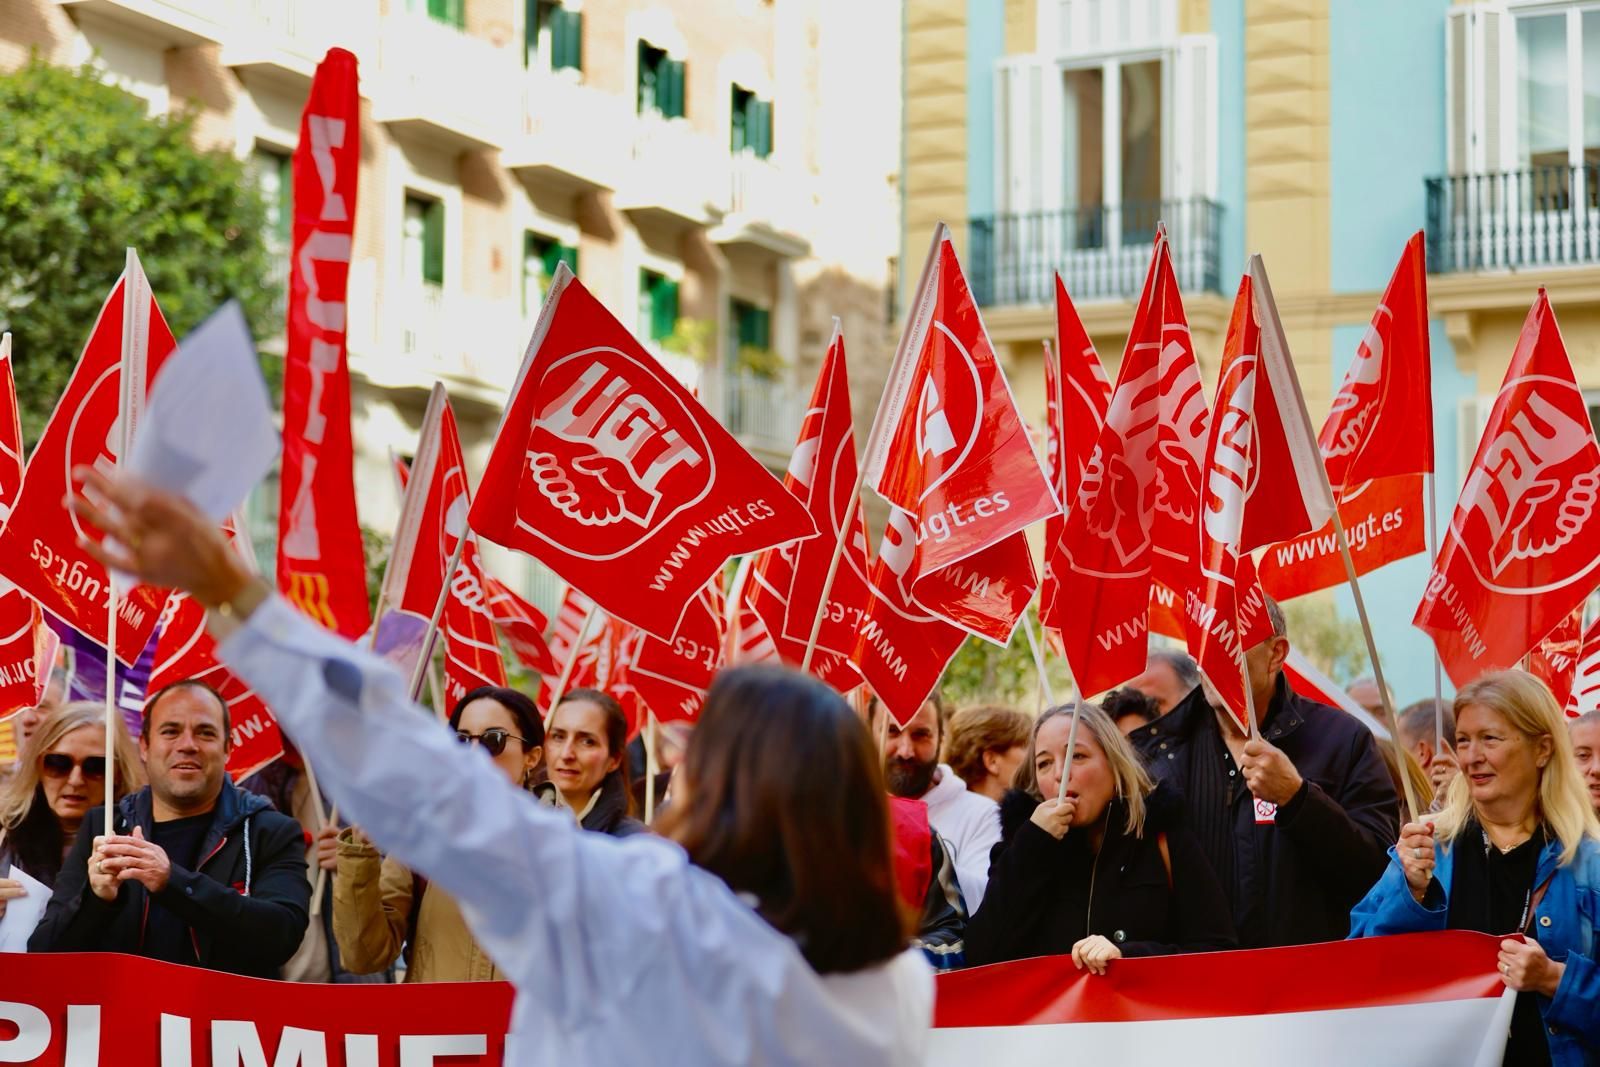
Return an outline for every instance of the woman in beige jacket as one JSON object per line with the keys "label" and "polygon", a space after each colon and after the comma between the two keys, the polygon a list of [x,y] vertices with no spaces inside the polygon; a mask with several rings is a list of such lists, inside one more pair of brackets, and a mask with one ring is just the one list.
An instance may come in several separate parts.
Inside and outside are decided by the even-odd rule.
{"label": "woman in beige jacket", "polygon": [[[359,829],[349,828],[340,834],[334,886],[333,931],[344,967],[357,974],[385,970],[406,952],[406,982],[473,981],[502,980],[505,976],[474,939],[456,902],[393,859],[382,857]],[[523,694],[507,688],[485,687],[468,692],[453,708],[448,722],[462,744],[478,743],[507,777],[529,789],[543,753],[543,728],[536,706]]]}

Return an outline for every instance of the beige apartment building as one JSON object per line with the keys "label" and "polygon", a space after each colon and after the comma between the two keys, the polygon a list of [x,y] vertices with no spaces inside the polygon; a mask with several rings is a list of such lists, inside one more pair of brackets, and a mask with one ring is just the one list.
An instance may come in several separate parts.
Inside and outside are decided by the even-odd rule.
{"label": "beige apartment building", "polygon": [[[360,60],[362,162],[350,299],[349,341],[360,519],[377,532],[391,529],[399,506],[388,457],[413,450],[428,389],[438,379],[451,392],[471,467],[481,466],[552,271],[563,261],[749,447],[775,470],[784,466],[835,315],[845,328],[859,421],[869,420],[893,346],[893,279],[898,248],[899,13],[895,6],[832,0],[43,0],[0,0],[0,69],[15,68],[34,51],[62,64],[94,63],[110,81],[147,100],[153,113],[195,107],[200,139],[251,161],[279,221],[271,240],[287,244],[290,166],[303,104],[318,58],[335,44]],[[557,587],[531,560],[493,551],[490,568],[548,603]],[[267,486],[257,518],[268,547],[276,493]]]}

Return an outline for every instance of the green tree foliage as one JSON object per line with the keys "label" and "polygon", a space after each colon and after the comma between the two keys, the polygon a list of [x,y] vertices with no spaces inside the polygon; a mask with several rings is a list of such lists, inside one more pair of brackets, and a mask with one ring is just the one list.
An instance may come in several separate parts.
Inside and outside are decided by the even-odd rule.
{"label": "green tree foliage", "polygon": [[195,149],[192,113],[150,118],[144,101],[102,81],[93,68],[69,69],[51,66],[36,57],[14,73],[0,75],[0,328],[14,332],[14,365],[25,437],[35,440],[68,378],[104,299],[123,268],[126,246],[136,247],[171,329],[180,338],[228,297],[238,297],[258,338],[281,332],[270,316],[275,297],[265,240],[266,208],[244,164],[225,152]]}
{"label": "green tree foliage", "polygon": [[[955,708],[980,703],[1011,704],[1032,714],[1043,706],[1034,659],[1029,647],[1023,624],[1019,624],[1009,644],[1003,648],[971,636],[966,640],[946,670],[941,683],[942,691]],[[1067,699],[1073,690],[1065,661],[1044,649],[1052,694],[1058,703]],[[1043,638],[1035,612],[1030,607],[1027,622],[1042,642]]]}
{"label": "green tree foliage", "polygon": [[1371,671],[1363,633],[1357,620],[1340,618],[1336,610],[1332,591],[1325,591],[1283,603],[1290,641],[1318,668],[1342,686]]}

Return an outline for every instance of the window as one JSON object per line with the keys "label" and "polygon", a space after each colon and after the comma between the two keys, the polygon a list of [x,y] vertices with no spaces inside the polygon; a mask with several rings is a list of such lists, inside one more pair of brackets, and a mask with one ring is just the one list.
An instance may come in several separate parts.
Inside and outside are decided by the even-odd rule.
{"label": "window", "polygon": [[673,335],[676,331],[679,314],[679,286],[677,282],[651,270],[642,268],[640,278],[640,299],[639,314],[640,330],[651,342],[659,342]]}
{"label": "window", "polygon": [[764,363],[762,359],[748,358],[757,355],[764,356],[770,353],[771,345],[770,311],[739,299],[732,299],[730,303],[730,355],[740,367]]}
{"label": "window", "polygon": [[642,114],[652,111],[669,118],[685,116],[685,63],[668,57],[665,51],[641,40],[638,47],[638,112]]}
{"label": "window", "polygon": [[736,154],[745,152],[757,158],[765,159],[770,157],[772,150],[772,103],[758,98],[753,92],[734,83],[731,92],[731,151]]}
{"label": "window", "polygon": [[452,26],[460,30],[465,30],[465,6],[466,0],[427,0],[427,15],[436,21]]}
{"label": "window", "polygon": [[1516,17],[1516,110],[1518,163],[1523,169],[1560,168],[1600,162],[1600,6],[1573,7],[1560,11]]}
{"label": "window", "polygon": [[1095,66],[1066,68],[1062,73],[1064,141],[1075,147],[1064,164],[1062,201],[1069,211],[1074,211],[1079,247],[1097,247],[1103,243],[1104,205],[1121,204],[1121,235],[1123,243],[1144,244],[1153,238],[1153,223],[1161,212],[1164,170],[1163,147],[1162,60],[1150,59],[1138,61],[1109,61]]}
{"label": "window", "polygon": [[559,264],[564,263],[576,275],[578,267],[578,249],[563,244],[558,240],[529,231],[524,236],[522,279],[523,286],[522,309],[524,316],[532,315],[542,303]]}
{"label": "window", "polygon": [[525,15],[524,59],[526,68],[547,67],[551,70],[582,70],[582,33],[583,19],[581,11],[571,10],[555,0],[526,0]]}
{"label": "window", "polygon": [[444,206],[442,202],[408,193],[405,199],[402,263],[405,277],[410,281],[433,286],[442,286],[444,282]]}
{"label": "window", "polygon": [[293,205],[292,158],[289,154],[272,149],[258,146],[252,155],[251,166],[267,210],[269,244],[286,255],[292,243]]}

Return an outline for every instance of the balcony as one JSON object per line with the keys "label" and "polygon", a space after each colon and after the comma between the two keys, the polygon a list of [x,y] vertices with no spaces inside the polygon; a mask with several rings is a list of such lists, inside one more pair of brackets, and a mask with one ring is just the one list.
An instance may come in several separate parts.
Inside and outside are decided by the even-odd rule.
{"label": "balcony", "polygon": [[732,159],[730,169],[731,184],[727,212],[722,222],[711,234],[712,241],[726,245],[745,245],[779,257],[798,259],[809,254],[811,245],[804,235],[813,229],[809,222],[812,204],[809,192],[797,175],[774,166],[772,161],[741,153]]}
{"label": "balcony", "polygon": [[[352,368],[381,389],[428,388],[435,379],[446,383],[454,396],[497,407],[503,405],[513,382],[532,326],[521,317],[513,301],[490,299],[420,282],[391,281],[376,303],[372,323],[351,321]],[[351,282],[351,308],[363,289],[354,271]]]}
{"label": "balcony", "polygon": [[704,227],[716,224],[723,216],[728,186],[728,154],[714,139],[695,130],[684,119],[669,119],[651,112],[638,116],[632,146],[632,166],[627,180],[618,191],[617,204],[622,211],[677,227]]}
{"label": "balcony", "polygon": [[1192,199],[1133,204],[1088,206],[1062,211],[976,217],[970,220],[969,268],[975,297],[981,306],[1046,304],[1053,299],[1053,273],[1059,272],[1074,300],[1136,299],[1144,283],[1157,222],[1165,222],[1170,239],[1174,266],[1180,286],[1189,292],[1221,292],[1220,248],[1222,207],[1212,200]]}
{"label": "balcony", "polygon": [[223,33],[216,16],[216,4],[207,0],[58,0],[59,6],[76,16],[84,16],[133,30],[168,47],[189,47],[222,41]]}
{"label": "balcony", "polygon": [[221,52],[221,62],[244,77],[276,82],[303,93],[328,49],[337,46],[353,52],[363,66],[375,58],[379,19],[376,8],[358,4],[329,4],[322,0],[235,0],[236,21]]}
{"label": "balcony", "polygon": [[1425,179],[1427,201],[1426,230],[1428,269],[1433,273],[1508,270],[1600,264],[1600,163],[1588,163],[1578,166],[1546,166],[1517,171]]}
{"label": "balcony", "polygon": [[803,410],[804,398],[797,396],[788,382],[782,378],[765,376],[744,368],[730,368],[722,374],[724,394],[724,422],[728,430],[760,458],[781,467],[786,463],[794,447],[799,428],[798,417]]}
{"label": "balcony", "polygon": [[624,97],[598,91],[575,80],[575,71],[528,71],[524,94],[524,133],[503,152],[503,163],[524,179],[563,192],[577,193],[618,189],[627,171],[634,116]]}
{"label": "balcony", "polygon": [[501,149],[513,138],[517,127],[502,103],[520,100],[522,68],[512,48],[501,48],[420,13],[393,13],[380,20],[378,47],[378,92],[373,95],[373,118],[397,130],[456,152]]}

